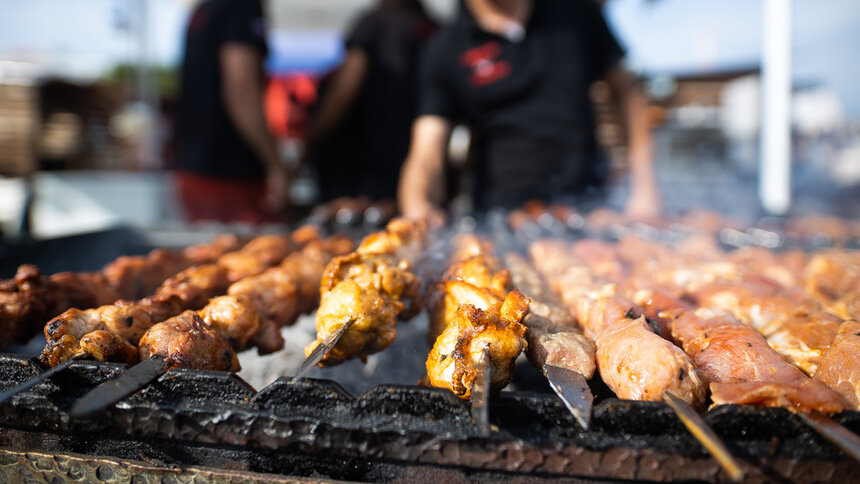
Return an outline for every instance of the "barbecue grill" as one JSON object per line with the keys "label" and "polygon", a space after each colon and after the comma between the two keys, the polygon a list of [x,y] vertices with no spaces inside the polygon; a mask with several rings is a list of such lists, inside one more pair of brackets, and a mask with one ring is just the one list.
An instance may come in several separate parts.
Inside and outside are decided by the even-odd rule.
{"label": "barbecue grill", "polygon": [[[386,381],[385,368],[405,358],[422,367],[427,352],[404,344],[381,353],[376,374],[362,383],[360,371],[318,369],[315,378],[298,381],[283,377],[257,390],[233,374],[174,369],[112,408],[87,419],[71,420],[66,413],[79,396],[123,371],[124,365],[83,361],[73,363],[69,369],[5,402],[0,409],[0,479],[7,480],[141,482],[258,480],[266,482],[312,479],[387,482],[439,482],[488,481],[538,482],[559,480],[658,481],[677,480],[722,481],[730,478],[689,433],[667,405],[656,402],[620,401],[598,382],[591,382],[596,401],[590,430],[583,431],[535,370],[519,364],[512,391],[505,391],[490,400],[491,434],[483,437],[471,418],[468,405],[446,390],[402,384],[371,384]],[[703,416],[743,465],[749,482],[849,482],[860,466],[809,428],[799,417],[783,409],[726,405],[711,410]],[[211,233],[154,233],[123,229],[8,247],[2,273],[11,274],[24,257],[49,273],[61,270],[91,270],[123,253],[142,253],[156,246],[186,245],[208,239]],[[0,391],[11,388],[43,371],[36,360],[27,355],[0,354]],[[832,418],[853,432],[860,433],[860,412],[846,412]],[[421,321],[412,321],[397,340],[423,342]],[[349,392],[338,381],[355,389]]]}

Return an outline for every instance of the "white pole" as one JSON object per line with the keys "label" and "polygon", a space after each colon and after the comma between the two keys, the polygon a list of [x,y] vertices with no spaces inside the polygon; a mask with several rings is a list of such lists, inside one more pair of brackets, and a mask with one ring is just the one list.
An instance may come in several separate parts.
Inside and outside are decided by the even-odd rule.
{"label": "white pole", "polygon": [[792,4],[791,0],[764,0],[764,43],[762,69],[763,110],[761,132],[761,164],[759,184],[759,190],[762,206],[769,214],[784,215],[790,207],[791,126],[790,111],[791,89],[791,18]]}

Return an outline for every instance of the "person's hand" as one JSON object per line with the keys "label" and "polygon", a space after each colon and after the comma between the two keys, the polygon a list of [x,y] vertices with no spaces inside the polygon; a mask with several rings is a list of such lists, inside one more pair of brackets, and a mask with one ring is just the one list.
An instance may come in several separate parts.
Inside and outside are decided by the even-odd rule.
{"label": "person's hand", "polygon": [[632,220],[637,221],[644,221],[654,219],[659,217],[661,210],[659,197],[656,189],[644,188],[635,189],[634,187],[625,206],[625,215]]}
{"label": "person's hand", "polygon": [[289,176],[287,168],[283,164],[277,163],[269,166],[266,173],[265,184],[265,192],[263,200],[263,208],[268,212],[274,214],[279,214],[289,205]]}
{"label": "person's hand", "polygon": [[402,216],[408,219],[425,221],[430,228],[440,228],[445,225],[446,217],[445,212],[429,203],[419,203],[413,202],[408,205],[403,207],[403,211]]}

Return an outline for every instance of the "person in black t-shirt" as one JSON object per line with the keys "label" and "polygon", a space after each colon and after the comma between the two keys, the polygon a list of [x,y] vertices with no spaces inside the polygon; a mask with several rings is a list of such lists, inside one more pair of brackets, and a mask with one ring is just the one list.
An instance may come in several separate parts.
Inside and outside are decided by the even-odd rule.
{"label": "person in black t-shirt", "polygon": [[444,152],[452,124],[463,121],[471,127],[475,162],[475,203],[480,209],[517,207],[529,199],[560,200],[583,193],[605,182],[607,170],[595,140],[593,113],[588,93],[591,83],[604,78],[618,96],[627,118],[632,179],[631,195],[626,206],[628,214],[639,219],[658,214],[659,204],[653,173],[644,97],[619,64],[624,52],[611,33],[595,0],[463,0],[455,22],[440,31],[427,47],[422,63],[419,110],[413,129],[411,147],[401,175],[398,198],[402,212],[408,217],[442,218],[440,207],[444,194]]}
{"label": "person in black t-shirt", "polygon": [[320,98],[309,129],[306,159],[316,167],[319,179],[321,201],[328,201],[343,196],[366,196],[378,200],[395,198],[400,169],[409,147],[410,127],[415,115],[417,94],[418,62],[420,51],[437,26],[418,0],[381,0],[378,5],[360,16],[345,38],[346,53],[341,65],[320,85]]}
{"label": "person in black t-shirt", "polygon": [[265,120],[262,97],[264,86],[263,60],[268,52],[261,0],[205,0],[195,9],[187,25],[177,117],[177,133],[176,184],[189,220],[242,221],[256,223],[280,221],[276,216],[287,204],[288,176]]}

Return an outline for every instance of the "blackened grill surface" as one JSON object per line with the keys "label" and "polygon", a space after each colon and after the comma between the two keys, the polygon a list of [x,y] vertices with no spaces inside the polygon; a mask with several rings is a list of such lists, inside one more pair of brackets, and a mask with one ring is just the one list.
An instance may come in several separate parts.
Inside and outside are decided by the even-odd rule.
{"label": "blackened grill surface", "polygon": [[[122,365],[80,361],[58,376],[10,400],[0,407],[0,446],[56,452],[68,452],[156,462],[174,466],[208,466],[278,474],[379,482],[394,480],[414,473],[443,471],[473,480],[580,477],[614,479],[719,481],[727,478],[663,403],[605,400],[595,406],[591,430],[583,431],[554,395],[506,391],[491,400],[490,416],[494,429],[489,437],[483,439],[469,417],[468,405],[444,390],[411,386],[380,385],[356,398],[332,381],[280,379],[257,392],[238,377],[224,373],[175,369],[110,409],[85,420],[70,421],[65,412],[78,396],[124,369]],[[704,418],[726,442],[730,450],[748,465],[749,481],[770,481],[776,478],[802,482],[848,479],[860,467],[814,433],[789,411],[725,405],[708,412]],[[0,391],[12,387],[40,368],[35,361],[15,355],[0,355]],[[860,413],[848,412],[834,418],[854,432],[860,431]]]}

